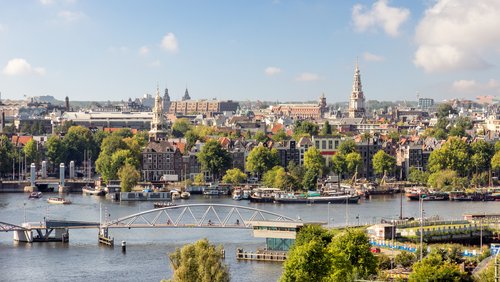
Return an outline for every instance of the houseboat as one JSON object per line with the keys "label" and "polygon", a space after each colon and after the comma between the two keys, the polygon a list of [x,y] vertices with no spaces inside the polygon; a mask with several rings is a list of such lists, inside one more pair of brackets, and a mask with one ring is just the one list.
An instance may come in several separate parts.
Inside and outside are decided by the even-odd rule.
{"label": "houseboat", "polygon": [[342,204],[340,203],[358,204],[360,197],[359,195],[353,195],[345,193],[346,194],[321,194],[314,191],[310,191],[306,194],[288,194],[280,193],[282,194],[277,194],[274,200],[277,203],[312,203],[310,204],[316,203],[320,204],[321,203]]}
{"label": "houseboat", "polygon": [[274,202],[275,196],[283,191],[277,188],[255,188],[250,195],[250,201],[253,202],[267,202],[271,203]]}
{"label": "houseboat", "polygon": [[103,196],[106,194],[106,190],[100,187],[92,187],[87,185],[83,187],[82,188],[82,193],[86,195]]}
{"label": "houseboat", "polygon": [[38,199],[42,197],[42,195],[43,197],[42,192],[32,192],[31,194],[30,192],[29,199]]}

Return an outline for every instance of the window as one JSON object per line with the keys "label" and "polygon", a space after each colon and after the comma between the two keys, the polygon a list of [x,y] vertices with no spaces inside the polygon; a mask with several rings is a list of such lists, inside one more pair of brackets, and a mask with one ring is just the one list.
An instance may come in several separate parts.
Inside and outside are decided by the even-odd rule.
{"label": "window", "polygon": [[322,145],[321,149],[326,149],[327,148],[326,144],[326,140],[322,140]]}
{"label": "window", "polygon": [[331,149],[329,150],[333,149],[333,141],[332,140],[328,140],[328,149]]}

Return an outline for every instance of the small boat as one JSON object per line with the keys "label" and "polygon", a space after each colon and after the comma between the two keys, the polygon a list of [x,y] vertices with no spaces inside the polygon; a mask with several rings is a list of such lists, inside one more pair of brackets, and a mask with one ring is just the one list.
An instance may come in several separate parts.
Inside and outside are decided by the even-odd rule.
{"label": "small boat", "polygon": [[219,187],[217,183],[210,183],[209,186],[203,188],[203,195],[213,196],[217,196],[223,193],[219,189]]}
{"label": "small boat", "polygon": [[52,198],[48,198],[47,202],[53,204],[71,204],[71,201],[63,198],[57,197],[50,197]]}
{"label": "small boat", "polygon": [[93,187],[89,186],[85,185],[87,186],[82,187],[82,193],[88,195],[103,196],[107,193],[106,192],[103,188],[99,187]]}
{"label": "small boat", "polygon": [[190,197],[190,193],[186,191],[185,191],[181,193],[180,196],[181,199],[189,199]]}
{"label": "small boat", "polygon": [[181,193],[180,192],[176,190],[172,190],[171,192],[170,190],[171,195],[171,199],[173,200],[178,199],[181,197]]}
{"label": "small boat", "polygon": [[253,190],[253,191],[250,195],[250,202],[266,202],[270,203],[274,202],[274,200],[277,194],[282,193],[282,190],[281,190],[277,188],[257,188]]}
{"label": "small boat", "polygon": [[162,208],[175,206],[177,205],[171,202],[155,202],[154,204],[154,208]]}
{"label": "small boat", "polygon": [[38,199],[42,197],[42,192],[32,192],[31,194],[30,192],[29,199]]}
{"label": "small boat", "polygon": [[242,200],[243,198],[243,193],[241,189],[235,189],[233,192],[232,196],[233,200]]}

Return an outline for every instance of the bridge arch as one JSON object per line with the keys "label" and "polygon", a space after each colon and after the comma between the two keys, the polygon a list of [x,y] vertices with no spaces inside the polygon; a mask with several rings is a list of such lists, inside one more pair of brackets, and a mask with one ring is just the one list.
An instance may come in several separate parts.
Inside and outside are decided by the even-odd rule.
{"label": "bridge arch", "polygon": [[153,228],[162,227],[185,228],[237,228],[246,229],[251,228],[251,221],[261,220],[280,221],[296,221],[295,219],[276,213],[260,209],[250,207],[224,204],[189,204],[185,205],[179,205],[153,209],[133,214],[113,220],[102,223],[100,228]]}

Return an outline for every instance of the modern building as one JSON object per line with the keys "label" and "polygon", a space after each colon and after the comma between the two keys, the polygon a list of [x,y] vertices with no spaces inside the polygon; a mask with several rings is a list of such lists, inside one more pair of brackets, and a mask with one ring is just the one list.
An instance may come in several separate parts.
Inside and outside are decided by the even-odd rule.
{"label": "modern building", "polygon": [[277,150],[280,163],[280,166],[286,168],[292,160],[295,164],[300,164],[300,151],[298,147],[297,149],[296,142],[294,139],[287,141],[273,147]]}
{"label": "modern building", "polygon": [[430,98],[419,98],[418,103],[418,108],[422,109],[426,109],[431,108],[434,104],[434,99]]}
{"label": "modern building", "polygon": [[365,99],[364,94],[362,88],[361,80],[360,71],[358,67],[358,63],[356,63],[354,78],[351,96],[349,101],[349,105],[348,114],[349,118],[360,118],[365,117]]}

